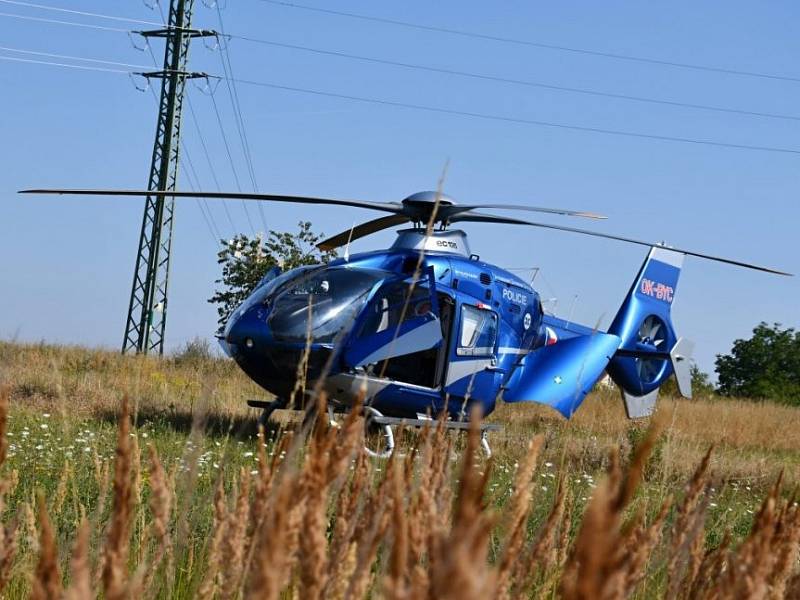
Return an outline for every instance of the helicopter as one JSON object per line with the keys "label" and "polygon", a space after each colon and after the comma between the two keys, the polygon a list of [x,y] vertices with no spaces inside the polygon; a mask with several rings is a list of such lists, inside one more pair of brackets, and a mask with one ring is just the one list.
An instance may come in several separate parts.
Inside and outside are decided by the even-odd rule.
{"label": "helicopter", "polygon": [[[250,401],[249,405],[262,409],[264,422],[275,408],[283,408],[297,392],[300,380],[325,390],[333,405],[348,408],[365,393],[365,410],[373,423],[385,430],[384,456],[394,448],[392,427],[401,423],[418,426],[444,414],[449,427],[465,429],[467,416],[476,405],[485,418],[499,402],[534,402],[549,406],[569,420],[598,381],[607,374],[619,388],[628,419],[644,418],[653,412],[660,386],[674,373],[680,395],[691,399],[690,359],[694,343],[677,335],[671,319],[671,310],[685,255],[780,275],[789,273],[725,258],[596,231],[519,219],[479,210],[515,210],[578,218],[601,219],[606,217],[591,212],[507,204],[457,204],[454,199],[438,191],[417,192],[396,203],[252,193],[121,190],[36,190],[21,193],[237,199],[351,207],[388,213],[318,243],[321,250],[345,247],[345,255],[326,264],[303,266],[282,273],[278,266],[267,271],[249,297],[231,314],[220,337],[222,348],[254,382],[278,398],[274,401]],[[504,268],[480,260],[470,249],[466,232],[451,226],[471,222],[527,226],[610,239],[646,247],[649,251],[609,328],[605,331],[546,314],[540,294],[528,283]],[[390,248],[349,255],[350,242],[385,229],[406,224]],[[484,450],[491,453],[484,434]],[[484,423],[483,434],[493,427]]]}

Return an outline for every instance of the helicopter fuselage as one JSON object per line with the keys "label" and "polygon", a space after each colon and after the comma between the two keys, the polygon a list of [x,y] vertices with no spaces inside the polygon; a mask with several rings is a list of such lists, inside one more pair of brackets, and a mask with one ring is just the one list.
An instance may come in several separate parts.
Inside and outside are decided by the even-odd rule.
{"label": "helicopter fuselage", "polygon": [[280,398],[288,398],[322,380],[331,400],[344,404],[352,403],[365,385],[369,404],[384,414],[404,417],[435,416],[446,410],[454,417],[465,416],[473,403],[479,403],[484,416],[493,411],[499,392],[525,354],[547,342],[540,296],[519,277],[470,255],[465,236],[459,231],[441,231],[426,236],[424,230],[403,231],[394,246],[387,250],[360,254],[323,265],[305,267],[267,276],[244,304],[231,316],[224,336],[230,352],[241,368],[259,385]]}

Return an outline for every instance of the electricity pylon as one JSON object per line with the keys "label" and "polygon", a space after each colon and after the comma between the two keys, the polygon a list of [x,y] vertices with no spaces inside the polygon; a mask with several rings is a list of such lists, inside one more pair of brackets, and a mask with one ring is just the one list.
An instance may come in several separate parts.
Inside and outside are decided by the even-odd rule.
{"label": "electricity pylon", "polygon": [[[174,216],[174,197],[146,197],[122,352],[134,351],[145,354],[153,350],[163,355],[167,312],[169,272]],[[194,0],[171,0],[166,29],[137,32],[146,38],[165,38],[165,50],[162,70],[140,74],[150,79],[161,79],[161,85],[158,119],[147,190],[174,190],[177,184],[180,142],[181,115],[186,81],[191,78],[204,77],[204,73],[191,73],[186,71],[191,38],[216,35],[214,31],[191,29],[191,18]]]}

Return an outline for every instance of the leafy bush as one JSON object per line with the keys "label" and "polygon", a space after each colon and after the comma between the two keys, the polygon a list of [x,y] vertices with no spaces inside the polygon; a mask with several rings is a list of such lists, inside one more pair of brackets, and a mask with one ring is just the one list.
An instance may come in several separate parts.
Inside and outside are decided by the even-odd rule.
{"label": "leafy bush", "polygon": [[177,366],[197,366],[215,359],[216,357],[211,344],[206,338],[196,337],[184,344],[178,352],[174,355],[173,360]]}
{"label": "leafy bush", "polygon": [[761,399],[773,399],[789,404],[800,405],[800,333],[791,328],[782,329],[778,323],[770,327],[762,321],[753,331],[753,336],[747,340],[739,339],[735,341],[729,355],[718,355],[716,361],[716,369],[719,379],[718,391],[723,395]]}

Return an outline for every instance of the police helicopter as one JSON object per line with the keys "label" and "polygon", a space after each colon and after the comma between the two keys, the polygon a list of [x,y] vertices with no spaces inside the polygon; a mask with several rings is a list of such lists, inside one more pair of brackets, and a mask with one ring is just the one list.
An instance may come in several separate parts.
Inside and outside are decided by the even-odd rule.
{"label": "police helicopter", "polygon": [[[382,427],[387,441],[380,454],[389,454],[393,446],[392,426],[401,423],[418,426],[445,413],[448,427],[465,428],[465,417],[476,404],[484,416],[491,414],[498,401],[544,403],[570,419],[598,380],[607,373],[619,388],[628,418],[648,417],[653,411],[660,386],[674,373],[681,395],[691,397],[690,359],[694,343],[677,335],[670,316],[684,256],[692,256],[780,275],[787,273],[739,261],[605,233],[487,213],[481,210],[514,210],[584,218],[605,218],[589,212],[505,204],[459,204],[440,192],[418,192],[396,203],[247,193],[110,190],[24,190],[28,193],[221,198],[353,207],[388,213],[320,242],[320,249],[336,249],[380,230],[405,225],[390,248],[346,256],[323,265],[305,266],[282,272],[277,266],[266,273],[248,299],[230,316],[221,338],[225,350],[251,379],[278,398],[273,402],[251,401],[249,405],[264,409],[265,419],[273,409],[284,407],[297,391],[299,379],[326,390],[331,403],[344,409],[366,390],[365,408],[372,423]],[[616,240],[648,247],[649,251],[607,332],[544,313],[541,296],[530,285],[506,269],[485,262],[472,252],[465,232],[452,226],[471,222],[529,226]]]}

